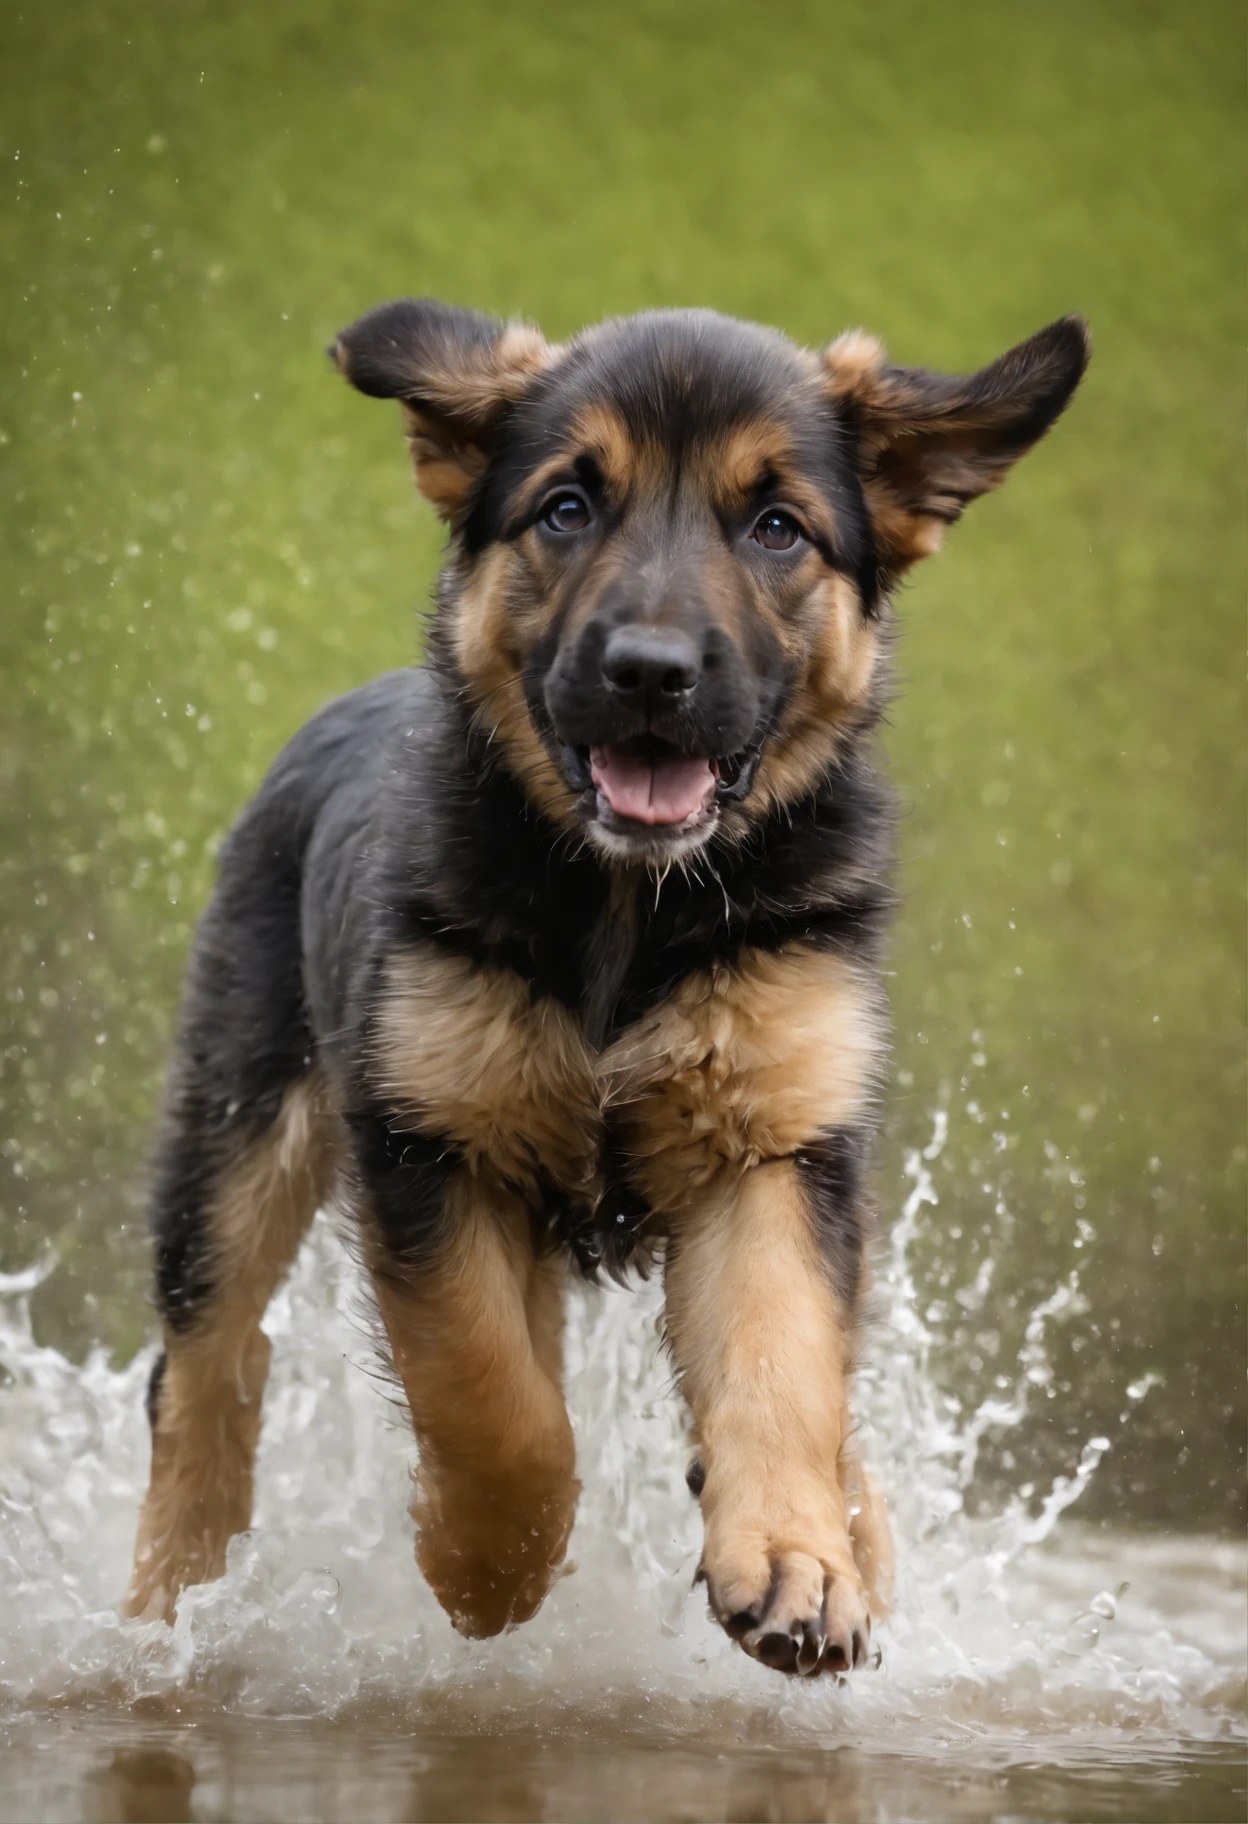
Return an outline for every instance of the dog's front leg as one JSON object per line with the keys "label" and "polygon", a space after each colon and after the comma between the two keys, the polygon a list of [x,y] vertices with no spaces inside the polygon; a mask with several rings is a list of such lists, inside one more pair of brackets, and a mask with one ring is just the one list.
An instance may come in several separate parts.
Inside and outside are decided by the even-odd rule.
{"label": "dog's front leg", "polygon": [[372,1261],[375,1289],[394,1364],[406,1394],[420,1451],[413,1505],[419,1566],[457,1629],[468,1636],[488,1636],[531,1617],[540,1605],[563,1558],[579,1492],[573,1435],[561,1391],[562,1267],[535,1255],[528,1212],[517,1196],[460,1171],[450,1181],[438,1248],[418,1265],[405,1265],[375,1236]]}
{"label": "dog's front leg", "polygon": [[868,1600],[855,1558],[841,1468],[846,1459],[848,1316],[820,1244],[799,1166],[790,1157],[764,1163],[706,1193],[673,1223],[666,1268],[667,1331],[682,1388],[691,1408],[698,1440],[705,1539],[702,1565],[714,1614],[750,1655],[779,1670],[804,1673],[847,1670],[866,1654],[870,1632]]}

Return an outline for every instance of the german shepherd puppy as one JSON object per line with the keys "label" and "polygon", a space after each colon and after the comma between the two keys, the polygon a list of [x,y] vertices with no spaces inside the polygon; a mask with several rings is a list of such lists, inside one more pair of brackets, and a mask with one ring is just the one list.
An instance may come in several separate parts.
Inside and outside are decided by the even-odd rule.
{"label": "german shepherd puppy", "polygon": [[846,1399],[870,1214],[863,1182],[887,1049],[880,948],[890,904],[891,805],[871,749],[886,694],[893,586],[1051,425],[1070,399],[1089,357],[1082,319],[1061,319],[967,379],[889,366],[877,341],[855,330],[814,354],[770,330],[703,311],[646,312],[549,346],[535,330],[421,299],[374,309],[336,340],[337,367],[363,394],[400,401],[419,487],[451,529],[423,667],[383,677],[331,704],[295,736],[230,834],[194,948],[153,1186],[156,1280],[165,1344],[151,1379],[152,1464],[128,1602],[131,1614],[170,1617],[179,1590],[221,1575],[228,1539],[248,1525],[269,1347],[260,1321],[318,1206],[333,1195],[352,1216],[418,1442],[417,1562],[458,1630],[484,1637],[535,1614],[565,1553],[579,1488],[560,1378],[564,1278],[662,1265],[668,1346],[696,1439],[688,1482],[703,1511],[702,1574],[715,1617],[750,1656],[787,1673],[844,1672],[861,1660],[887,1597],[891,1552],[884,1511],[856,1456]]}

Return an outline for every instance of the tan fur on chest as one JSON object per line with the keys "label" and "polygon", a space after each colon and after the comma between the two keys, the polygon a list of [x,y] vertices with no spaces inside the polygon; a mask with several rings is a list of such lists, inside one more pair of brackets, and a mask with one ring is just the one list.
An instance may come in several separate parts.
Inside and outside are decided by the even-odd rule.
{"label": "tan fur on chest", "polygon": [[489,1167],[501,1178],[533,1192],[543,1172],[567,1191],[590,1193],[595,1175],[600,1142],[601,1110],[593,1057],[574,1015],[550,996],[533,1000],[523,979],[509,970],[481,966],[430,944],[397,953],[391,962],[382,1005],[376,1070],[379,1086],[426,1131],[445,1134],[461,1146],[471,1170]]}
{"label": "tan fur on chest", "polygon": [[796,945],[775,953],[746,951],[733,963],[689,976],[655,1013],[626,1032],[603,1058],[607,1101],[624,1120],[626,1149],[636,1161],[634,1177],[654,1208],[675,1212],[723,1171],[741,1172],[765,1160],[790,1155],[828,1127],[852,1124],[864,1114],[884,1052],[883,1002],[878,987],[865,972],[842,958]]}
{"label": "tan fur on chest", "polygon": [[636,1182],[657,1213],[677,1210],[711,1180],[796,1151],[826,1127],[854,1123],[865,1111],[883,1049],[880,993],[869,976],[842,958],[795,945],[776,954],[754,951],[686,978],[668,1000],[595,1055],[573,1013],[549,996],[533,1000],[520,976],[425,945],[405,950],[392,963],[381,1013],[376,1069],[379,1086],[426,1131],[444,1134],[462,1148],[472,1170],[485,1169],[533,1193],[544,1176],[571,1193],[594,1198],[605,1113],[619,1123]]}

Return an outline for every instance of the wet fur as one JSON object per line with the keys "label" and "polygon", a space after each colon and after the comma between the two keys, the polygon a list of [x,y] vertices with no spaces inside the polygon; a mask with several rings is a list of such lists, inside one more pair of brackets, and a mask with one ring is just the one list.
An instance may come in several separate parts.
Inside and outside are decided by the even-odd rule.
{"label": "wet fur", "polygon": [[[557,1571],[576,1509],[575,1453],[560,1386],[563,1276],[663,1267],[669,1347],[694,1428],[706,1540],[702,1568],[715,1615],[750,1654],[785,1671],[845,1670],[862,1657],[892,1576],[887,1519],[855,1452],[846,1402],[871,1218],[865,1183],[887,1040],[879,951],[890,907],[891,797],[873,762],[872,735],[887,696],[892,585],[1062,410],[1087,361],[1084,329],[1069,318],[965,381],[888,367],[876,342],[857,331],[816,356],[771,331],[694,311],[626,318],[554,349],[533,330],[411,299],[370,314],[336,343],[337,365],[362,392],[400,400],[418,485],[451,527],[424,668],[382,678],[326,708],[289,744],[222,850],[220,881],[194,945],[153,1190],[158,1295],[166,1342],[150,1391],[154,1459],[129,1600],[132,1613],[169,1616],[181,1587],[221,1574],[228,1537],[247,1525],[268,1349],[259,1322],[319,1203],[332,1193],[352,1215],[420,1450],[414,1508],[420,1565],[457,1628],[486,1635],[533,1613]],[[621,715],[598,663],[612,626],[695,628],[706,671],[663,733],[685,752],[748,756],[686,841],[606,829],[568,755]],[[542,534],[541,501],[564,482],[593,498],[595,536],[569,553]],[[749,549],[751,517],[779,499],[801,514],[805,543],[781,566]]]}

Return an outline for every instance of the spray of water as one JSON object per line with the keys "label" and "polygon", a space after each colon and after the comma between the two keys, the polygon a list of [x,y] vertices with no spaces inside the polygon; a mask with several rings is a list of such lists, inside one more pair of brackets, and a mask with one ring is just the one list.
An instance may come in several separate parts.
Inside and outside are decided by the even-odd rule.
{"label": "spray of water", "polygon": [[[1066,1520],[1109,1444],[1096,1436],[1039,1499],[1013,1495],[991,1518],[969,1516],[964,1499],[984,1436],[1023,1425],[1030,1400],[1050,1377],[1045,1335],[1083,1308],[1075,1271],[1032,1311],[1014,1369],[969,1416],[940,1389],[931,1361],[941,1337],[922,1314],[911,1259],[938,1202],[931,1172],[948,1130],[942,1113],[928,1146],[906,1157],[908,1192],[878,1274],[883,1313],[858,1381],[859,1432],[892,1506],[901,1568],[897,1611],[881,1631],[882,1665],[842,1685],[785,1681],[746,1660],[711,1623],[694,1582],[700,1523],[684,1484],[686,1437],[658,1336],[657,1292],[575,1292],[568,1322],[567,1376],[585,1490],[567,1569],[535,1621],[492,1643],[459,1640],[417,1576],[406,1509],[412,1446],[403,1416],[374,1372],[354,1268],[329,1215],[319,1219],[294,1273],[265,1320],[276,1347],[259,1460],[256,1526],[232,1544],[225,1578],[182,1595],[174,1626],[121,1620],[113,1607],[123,1588],[149,1450],[142,1410],[150,1351],[119,1370],[98,1350],[80,1368],[33,1340],[28,1298],[53,1261],[0,1281],[0,1592],[0,1704],[10,1711],[114,1704],[146,1713],[330,1716],[369,1724],[393,1718],[450,1732],[519,1726],[742,1743],[854,1744],[905,1753],[1010,1750],[1043,1737],[1049,1756],[1172,1754],[1180,1744],[1242,1732],[1245,1666],[1243,1553],[1229,1543],[1090,1535]],[[963,1293],[964,1308],[988,1295],[991,1260]]]}

